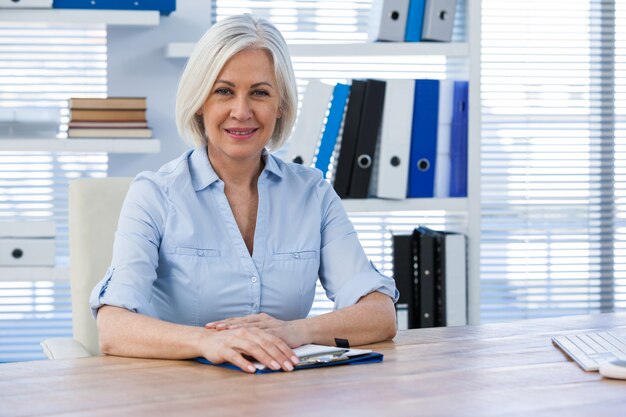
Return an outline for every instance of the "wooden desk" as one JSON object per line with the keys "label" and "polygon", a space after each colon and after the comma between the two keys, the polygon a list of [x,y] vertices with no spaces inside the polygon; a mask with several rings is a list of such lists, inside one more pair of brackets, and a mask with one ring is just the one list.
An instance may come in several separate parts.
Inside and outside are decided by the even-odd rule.
{"label": "wooden desk", "polygon": [[145,360],[110,357],[98,357],[72,360],[40,361],[0,365],[0,416],[6,416],[260,416],[341,416],[389,416],[495,416],[539,417],[544,416],[626,416],[626,381],[604,379],[597,373],[585,373],[550,343],[551,335],[614,327],[620,335],[626,336],[626,313],[537,320],[457,328],[424,329],[401,332],[393,342],[372,345],[373,349],[384,353],[386,359],[380,364],[335,367],[276,374],[252,375],[188,361]]}

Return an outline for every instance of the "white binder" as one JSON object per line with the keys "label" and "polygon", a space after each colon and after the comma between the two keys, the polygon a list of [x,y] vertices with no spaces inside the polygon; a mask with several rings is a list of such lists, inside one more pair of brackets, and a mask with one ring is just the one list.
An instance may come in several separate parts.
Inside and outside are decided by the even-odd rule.
{"label": "white binder", "polygon": [[463,234],[446,232],[444,236],[445,244],[443,256],[445,260],[445,295],[446,317],[446,326],[460,326],[467,325],[467,263],[466,236]]}
{"label": "white binder", "polygon": [[415,84],[415,80],[387,80],[380,141],[380,148],[376,192],[378,198],[403,199],[407,197],[407,187],[409,171],[409,163]]}
{"label": "white binder", "polygon": [[456,0],[426,0],[424,12],[424,17],[422,29],[422,40],[451,42],[457,2]]}
{"label": "white binder", "polygon": [[375,0],[372,4],[369,21],[368,30],[368,39],[370,42],[381,41],[395,41],[402,42],[404,41],[407,18],[409,4],[409,0]]}
{"label": "white binder", "polygon": [[450,80],[441,80],[439,86],[438,120],[437,133],[437,150],[435,170],[434,191],[434,197],[439,198],[449,197],[449,188],[451,169],[450,153],[451,127],[453,104],[454,82]]}
{"label": "white binder", "polygon": [[295,126],[292,136],[289,140],[286,155],[284,159],[287,162],[295,162],[300,163],[305,166],[311,166],[320,140],[334,87],[334,86],[323,83],[316,79],[312,79],[307,86],[303,96],[301,108]]}

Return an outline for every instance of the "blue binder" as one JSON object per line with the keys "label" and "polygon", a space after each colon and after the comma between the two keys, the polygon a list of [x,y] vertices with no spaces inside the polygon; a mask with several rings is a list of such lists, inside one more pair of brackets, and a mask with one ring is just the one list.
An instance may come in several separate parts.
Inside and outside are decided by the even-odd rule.
{"label": "blue binder", "polygon": [[62,9],[96,9],[119,10],[150,10],[159,11],[161,15],[168,15],[176,9],[176,0],[99,0],[95,1],[91,0],[54,0],[52,7]]}
{"label": "blue binder", "polygon": [[[297,365],[294,370],[300,370],[332,366],[347,365],[356,365],[383,362],[384,355],[376,352],[371,352],[366,354],[351,357],[345,360],[329,362],[325,362],[303,365]],[[244,372],[238,367],[229,363],[224,363],[218,364],[211,362],[204,358],[200,357],[192,360],[201,363]],[[274,370],[266,368],[261,370],[256,370],[255,374],[262,374],[280,372],[284,372],[281,370]]]}
{"label": "blue binder", "polygon": [[425,4],[425,0],[410,0],[405,33],[405,41],[410,42],[419,42],[422,38],[422,31],[424,16]]}
{"label": "blue binder", "polygon": [[322,135],[315,165],[322,172],[324,179],[326,177],[330,162],[331,157],[335,147],[343,118],[345,108],[350,89],[349,85],[338,83],[334,88],[328,116],[324,131]]}
{"label": "blue binder", "polygon": [[439,80],[415,80],[415,87],[413,113],[408,189],[407,196],[411,198],[428,198],[434,196],[435,165],[437,150],[437,136],[439,89]]}
{"label": "blue binder", "polygon": [[451,127],[450,152],[450,161],[451,165],[450,174],[450,184],[449,193],[450,197],[467,197],[468,139],[468,95],[469,85],[467,81],[455,81],[454,86],[453,106],[453,111]]}

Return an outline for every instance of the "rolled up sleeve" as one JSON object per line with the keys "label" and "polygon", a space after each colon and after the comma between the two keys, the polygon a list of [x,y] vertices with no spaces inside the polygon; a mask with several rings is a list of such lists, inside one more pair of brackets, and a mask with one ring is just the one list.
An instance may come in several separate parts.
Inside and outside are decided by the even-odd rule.
{"label": "rolled up sleeve", "polygon": [[338,196],[331,187],[321,184],[319,191],[322,202],[323,213],[320,266],[319,276],[328,298],[335,303],[335,309],[339,309],[356,304],[360,298],[374,291],[380,292],[390,297],[395,304],[399,295],[393,279],[382,274],[376,268],[367,258],[352,224],[349,219]]}
{"label": "rolled up sleeve", "polygon": [[93,289],[90,298],[91,313],[96,317],[98,309],[104,305],[111,305],[156,318],[156,312],[150,302],[158,264],[159,248],[167,216],[168,204],[164,187],[158,185],[152,173],[142,173],[137,176],[131,185],[121,210],[117,231],[115,235],[111,265],[102,279]]}

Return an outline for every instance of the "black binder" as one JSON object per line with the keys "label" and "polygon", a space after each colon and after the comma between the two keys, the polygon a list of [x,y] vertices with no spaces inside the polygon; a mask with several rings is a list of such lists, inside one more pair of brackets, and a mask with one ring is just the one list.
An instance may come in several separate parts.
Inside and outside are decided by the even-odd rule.
{"label": "black binder", "polygon": [[435,280],[434,278],[435,287],[434,291],[435,295],[435,327],[441,327],[446,326],[447,321],[446,314],[446,261],[446,236],[445,232],[434,231],[435,241],[434,256]]}
{"label": "black binder", "polygon": [[348,198],[352,174],[353,162],[355,154],[357,140],[359,133],[359,127],[365,92],[366,82],[362,80],[353,80],[351,85],[349,99],[345,119],[334,182],[334,188],[340,198]]}
{"label": "black binder", "polygon": [[416,242],[417,252],[417,267],[415,272],[417,284],[415,291],[417,295],[417,307],[419,318],[419,328],[435,327],[435,235],[432,230],[425,227],[420,227],[415,230],[413,235]]}
{"label": "black binder", "polygon": [[415,310],[416,302],[415,304],[413,285],[413,235],[393,235],[393,258],[394,278],[399,294],[399,298],[396,304],[396,313],[399,328],[413,329],[417,327],[417,323],[414,319],[416,315]]}
{"label": "black binder", "polygon": [[349,191],[348,194],[350,198],[367,198],[374,161],[377,144],[380,132],[381,125],[386,83],[383,81],[369,79],[366,83],[365,91],[359,126]]}

